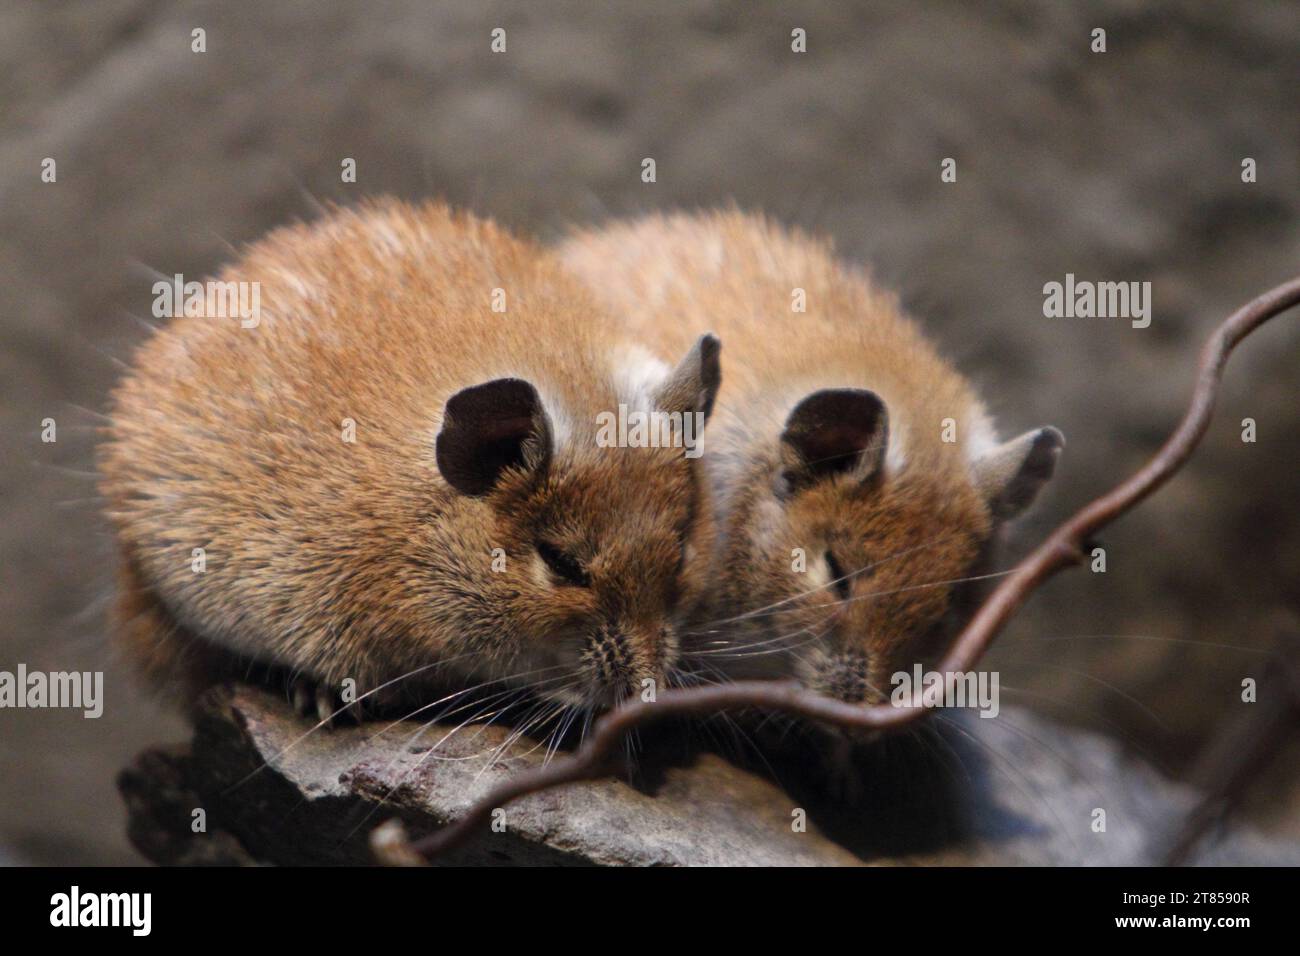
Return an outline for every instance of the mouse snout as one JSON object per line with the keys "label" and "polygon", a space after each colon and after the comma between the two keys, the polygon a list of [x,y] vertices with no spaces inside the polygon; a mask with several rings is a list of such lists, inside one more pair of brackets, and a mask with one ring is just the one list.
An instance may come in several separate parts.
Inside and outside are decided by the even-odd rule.
{"label": "mouse snout", "polygon": [[812,665],[813,672],[807,682],[820,693],[848,703],[874,704],[887,700],[887,694],[874,678],[872,658],[867,654],[855,651],[840,651],[824,655]]}
{"label": "mouse snout", "polygon": [[652,629],[620,627],[614,624],[606,624],[591,634],[581,658],[592,684],[592,696],[597,705],[604,707],[612,706],[630,696],[641,694],[649,687],[656,690],[664,685],[667,659],[672,642],[672,631],[666,627]]}

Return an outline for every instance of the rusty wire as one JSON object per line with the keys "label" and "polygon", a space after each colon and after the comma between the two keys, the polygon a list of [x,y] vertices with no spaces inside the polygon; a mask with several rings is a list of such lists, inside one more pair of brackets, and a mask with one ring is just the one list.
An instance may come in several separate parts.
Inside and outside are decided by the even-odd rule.
{"label": "rusty wire", "polygon": [[[597,720],[587,741],[571,754],[504,780],[453,822],[411,843],[387,826],[377,829],[371,846],[382,861],[392,863],[427,862],[466,840],[490,820],[493,810],[523,796],[566,783],[594,779],[610,772],[607,759],[630,729],[662,718],[711,714],[739,708],[764,708],[845,727],[885,731],[911,724],[938,703],[942,688],[935,684],[914,694],[909,706],[886,704],[864,707],[826,698],[791,682],[752,682],[665,691],[653,702],[637,700],[620,705]],[[1051,534],[1010,572],[969,620],[936,669],[948,673],[968,671],[979,661],[1003,626],[1039,585],[1063,568],[1081,563],[1092,536],[1140,503],[1172,477],[1189,458],[1208,429],[1226,361],[1239,342],[1268,320],[1300,302],[1300,277],[1277,286],[1238,309],[1216,328],[1202,349],[1189,408],[1173,433],[1147,463],[1115,488],[1090,502]]]}

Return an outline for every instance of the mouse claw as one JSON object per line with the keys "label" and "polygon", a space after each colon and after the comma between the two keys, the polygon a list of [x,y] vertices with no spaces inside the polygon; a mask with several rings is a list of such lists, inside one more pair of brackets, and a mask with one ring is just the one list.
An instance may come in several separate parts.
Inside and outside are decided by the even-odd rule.
{"label": "mouse claw", "polygon": [[312,704],[311,688],[304,682],[296,682],[293,686],[291,692],[293,708],[297,714],[305,716],[311,712]]}
{"label": "mouse claw", "polygon": [[322,686],[316,688],[315,697],[315,709],[320,722],[327,727],[333,727],[336,708],[333,693],[327,688]]}
{"label": "mouse claw", "polygon": [[327,685],[318,684],[309,680],[297,679],[291,684],[290,692],[293,708],[299,715],[316,720],[321,727],[332,728],[338,725],[342,716],[360,723],[362,719],[363,713],[360,701],[348,703],[343,701],[338,691]]}

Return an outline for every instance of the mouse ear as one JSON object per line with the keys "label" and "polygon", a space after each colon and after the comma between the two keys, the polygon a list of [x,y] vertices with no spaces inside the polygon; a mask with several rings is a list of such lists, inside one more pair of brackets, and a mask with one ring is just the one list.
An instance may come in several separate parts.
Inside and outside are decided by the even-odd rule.
{"label": "mouse ear", "polygon": [[1014,517],[1030,505],[1053,474],[1057,459],[1064,445],[1064,435],[1055,427],[1045,427],[1028,432],[994,448],[973,463],[972,470],[975,486],[988,502],[995,518],[1000,520]]}
{"label": "mouse ear", "polygon": [[548,466],[552,450],[552,437],[550,423],[536,389],[523,379],[502,378],[464,389],[451,396],[445,405],[442,426],[435,443],[437,465],[444,479],[457,491],[470,496],[484,496],[495,487],[506,470],[512,468],[540,474]]}
{"label": "mouse ear", "polygon": [[888,438],[888,414],[881,398],[869,389],[837,388],[812,392],[797,404],[788,417],[780,441],[783,475],[791,488],[799,488],[833,475],[849,474],[862,483],[875,479],[882,473]]}
{"label": "mouse ear", "polygon": [[685,357],[663,382],[655,395],[655,405],[657,409],[671,413],[701,413],[707,418],[711,414],[721,380],[719,355],[720,351],[720,340],[712,334],[706,334],[700,337]]}

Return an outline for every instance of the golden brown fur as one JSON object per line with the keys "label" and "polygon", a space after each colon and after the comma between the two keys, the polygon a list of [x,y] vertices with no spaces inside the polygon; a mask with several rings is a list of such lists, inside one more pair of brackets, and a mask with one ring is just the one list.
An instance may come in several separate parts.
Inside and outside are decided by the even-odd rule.
{"label": "golden brown fur", "polygon": [[[985,410],[962,376],[940,358],[915,325],[862,273],[837,261],[828,245],[738,211],[698,215],[654,216],[575,234],[561,249],[562,260],[640,340],[670,355],[707,327],[727,341],[724,382],[703,453],[715,487],[721,545],[714,557],[712,598],[698,609],[692,650],[701,667],[730,676],[777,676],[793,673],[815,688],[851,700],[883,698],[892,672],[909,663],[919,637],[937,628],[952,604],[950,582],[968,576],[982,555],[996,520],[1026,505],[1054,462],[1059,435],[1050,429],[999,448]],[[805,422],[801,455],[782,435],[800,436],[795,408],[822,390],[834,390],[829,405],[861,412]],[[887,426],[871,439],[871,410],[883,403]],[[845,462],[818,465],[818,447]],[[806,312],[794,311],[798,289],[806,296]],[[955,423],[955,441],[945,441],[944,424]],[[806,557],[806,573],[795,570],[800,552]],[[837,430],[850,425],[856,445]]]}
{"label": "golden brown fur", "polygon": [[[417,208],[385,202],[276,231],[247,250],[220,278],[261,283],[261,324],[243,329],[238,319],[178,317],[144,344],[114,395],[110,437],[100,450],[102,484],[124,559],[118,630],[128,652],[153,679],[192,687],[224,675],[223,661],[270,664],[333,687],[352,677],[360,692],[434,663],[442,679],[509,679],[573,703],[600,703],[671,674],[678,649],[671,616],[695,577],[681,567],[685,546],[707,538],[709,508],[699,505],[695,466],[677,449],[595,447],[595,416],[629,397],[624,366],[645,363],[581,286],[564,273],[551,253],[479,219],[432,204]],[[485,493],[463,493],[440,474],[445,406],[458,391],[503,377],[532,383],[548,416],[553,449],[546,459],[538,431],[515,449],[522,457]],[[538,555],[539,540],[580,562],[589,588],[561,582]],[[491,312],[492,289],[504,289],[508,312]],[[206,549],[206,571],[191,570],[192,549]],[[344,420],[355,421],[355,443],[343,441]],[[493,550],[504,549],[505,570],[492,570]],[[515,428],[519,416],[491,425]]]}

